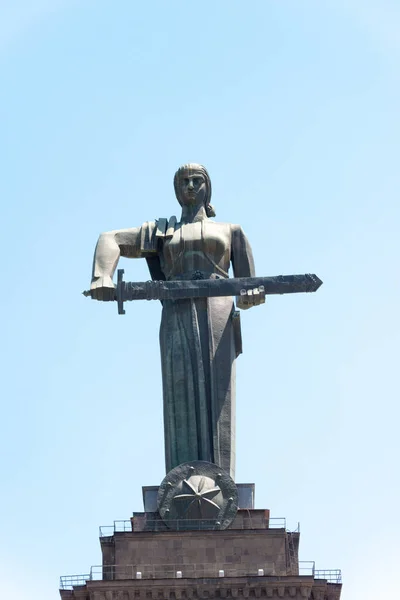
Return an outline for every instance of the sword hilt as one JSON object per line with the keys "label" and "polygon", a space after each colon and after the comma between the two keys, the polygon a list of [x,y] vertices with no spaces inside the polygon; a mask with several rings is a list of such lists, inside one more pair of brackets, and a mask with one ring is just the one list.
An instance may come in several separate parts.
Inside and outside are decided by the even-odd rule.
{"label": "sword hilt", "polygon": [[[124,269],[119,269],[117,273],[117,286],[115,290],[114,288],[115,294],[113,300],[116,300],[118,305],[118,314],[124,315],[125,311],[123,307],[124,305],[124,295],[126,283],[123,279]],[[82,292],[83,296],[92,298],[92,290],[90,289]]]}

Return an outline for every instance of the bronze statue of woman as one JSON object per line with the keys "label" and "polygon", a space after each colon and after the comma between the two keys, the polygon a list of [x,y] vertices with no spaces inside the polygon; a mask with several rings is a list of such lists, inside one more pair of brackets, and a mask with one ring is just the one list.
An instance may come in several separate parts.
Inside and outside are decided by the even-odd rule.
{"label": "bronze statue of woman", "polygon": [[[219,465],[234,478],[235,460],[235,360],[240,350],[240,323],[231,297],[213,297],[195,299],[167,300],[163,302],[160,335],[164,409],[165,451],[167,472],[183,462],[198,460],[208,461]],[[174,180],[175,193],[182,208],[181,219],[171,218],[145,223],[140,227],[107,232],[100,236],[95,251],[91,289],[91,297],[98,300],[110,300],[114,298],[114,286],[112,278],[120,256],[131,258],[146,258],[153,279],[176,280],[212,278],[227,278],[231,263],[235,277],[253,277],[255,273],[251,248],[240,226],[210,220],[215,214],[211,203],[211,180],[205,168],[197,164],[186,164],[176,172]],[[257,289],[237,298],[237,306],[243,310],[264,302],[264,294]]]}

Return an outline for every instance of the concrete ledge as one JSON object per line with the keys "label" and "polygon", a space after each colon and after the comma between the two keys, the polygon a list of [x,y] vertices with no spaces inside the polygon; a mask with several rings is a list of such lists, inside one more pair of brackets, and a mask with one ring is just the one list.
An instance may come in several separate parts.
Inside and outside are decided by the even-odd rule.
{"label": "concrete ledge", "polygon": [[341,584],[332,584],[320,581],[316,581],[310,576],[293,577],[209,578],[200,579],[195,581],[182,579],[172,580],[168,579],[152,581],[134,580],[106,581],[90,581],[84,586],[78,586],[72,590],[60,591],[62,600],[170,600],[193,599],[204,600],[212,598],[292,598],[296,600],[339,600],[341,591]]}

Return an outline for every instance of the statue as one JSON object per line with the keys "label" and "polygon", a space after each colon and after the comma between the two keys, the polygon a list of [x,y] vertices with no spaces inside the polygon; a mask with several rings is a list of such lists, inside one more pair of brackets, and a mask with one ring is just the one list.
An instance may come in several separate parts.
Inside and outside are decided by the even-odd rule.
{"label": "statue", "polygon": [[[205,168],[197,164],[186,164],[175,173],[174,184],[176,196],[182,208],[181,218],[172,217],[144,223],[141,227],[117,230],[101,234],[95,250],[91,288],[83,294],[99,301],[117,300],[119,314],[124,314],[124,301],[143,299],[159,299],[162,304],[160,343],[163,387],[166,476],[159,487],[157,498],[158,514],[168,528],[198,528],[225,529],[232,522],[238,508],[238,493],[234,481],[235,459],[235,360],[242,350],[239,312],[235,308],[232,297],[236,296],[237,308],[246,309],[264,303],[266,294],[280,294],[316,291],[322,283],[318,276],[309,274],[268,277],[255,277],[253,255],[249,244],[240,226],[212,221],[215,213],[211,203],[211,180]],[[152,282],[124,282],[122,269],[118,270],[117,287],[112,280],[120,256],[147,259]],[[232,264],[234,277],[229,279],[228,271]]]}
{"label": "statue", "polygon": [[[167,473],[179,465],[191,461],[205,461],[218,465],[234,478],[235,462],[235,359],[241,351],[240,321],[231,296],[218,297],[190,298],[163,301],[160,335],[164,410],[165,456]],[[111,231],[100,235],[95,251],[90,295],[93,299],[107,301],[115,299],[115,289],[112,278],[120,256],[146,259],[153,280],[177,281],[228,278],[228,272],[231,264],[235,277],[255,277],[255,270],[251,248],[240,226],[212,221],[215,213],[211,203],[211,181],[206,168],[197,164],[186,164],[177,171],[174,178],[175,194],[183,210],[179,221],[174,217],[145,223],[140,227]],[[262,304],[265,300],[265,291],[261,286],[241,293],[235,302],[241,310]]]}

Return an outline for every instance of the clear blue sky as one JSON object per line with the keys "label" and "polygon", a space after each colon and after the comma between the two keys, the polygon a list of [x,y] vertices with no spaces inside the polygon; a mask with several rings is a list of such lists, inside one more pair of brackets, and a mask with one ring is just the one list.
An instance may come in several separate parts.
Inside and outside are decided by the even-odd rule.
{"label": "clear blue sky", "polygon": [[[318,568],[343,568],[343,600],[377,600],[398,588],[399,540],[399,298],[400,6],[396,0],[205,0],[201,1],[5,0],[0,3],[1,171],[3,277],[1,366],[2,398],[2,543],[0,553],[2,595],[24,600],[49,600],[58,596],[58,575],[88,572],[89,565],[101,563],[96,529],[141,509],[141,485],[157,485],[164,476],[161,384],[158,343],[159,303],[129,304],[126,317],[117,316],[115,306],[88,301],[79,293],[89,285],[93,249],[99,232],[174,214],[178,211],[171,181],[176,168],[189,160],[205,164],[211,174],[217,219],[241,224],[252,243],[258,275],[316,272],[325,282],[316,295],[270,298],[265,306],[242,314],[244,353],[238,361],[237,408],[237,482],[256,482],[256,507],[270,508],[273,516],[287,516],[289,528],[301,523],[301,559],[315,560]],[[144,261],[123,261],[128,279],[148,279]]]}

